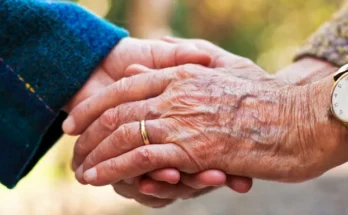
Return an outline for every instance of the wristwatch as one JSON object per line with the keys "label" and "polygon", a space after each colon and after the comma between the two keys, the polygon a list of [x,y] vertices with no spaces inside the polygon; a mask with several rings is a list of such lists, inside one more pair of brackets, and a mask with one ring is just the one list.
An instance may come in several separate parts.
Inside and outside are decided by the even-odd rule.
{"label": "wristwatch", "polygon": [[332,90],[331,99],[331,112],[336,118],[342,122],[347,126],[348,126],[348,64],[347,64],[342,67],[335,73],[334,78],[334,85]]}

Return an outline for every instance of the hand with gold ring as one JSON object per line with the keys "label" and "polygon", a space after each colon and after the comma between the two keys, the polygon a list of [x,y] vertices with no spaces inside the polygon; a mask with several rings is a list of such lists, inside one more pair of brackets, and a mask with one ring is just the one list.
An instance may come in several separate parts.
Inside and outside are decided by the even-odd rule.
{"label": "hand with gold ring", "polygon": [[[181,173],[181,176],[174,169],[166,171],[160,170],[148,174],[148,179],[139,180],[139,178],[129,179],[134,184],[120,183],[114,185],[116,191],[120,194],[129,197],[129,195],[136,199],[140,199],[139,202],[144,203],[144,196],[141,194],[153,195],[158,197],[165,196],[164,193],[172,193],[172,197],[180,198],[199,195],[211,190],[208,186],[220,186],[225,184],[235,191],[243,193],[248,191],[251,187],[252,181],[244,177],[226,176],[223,172],[216,170],[209,170],[195,175],[185,174]],[[201,50],[211,53],[214,60],[210,67],[228,67],[233,66],[242,68],[250,65],[250,61],[246,59],[230,54],[224,50],[208,42],[200,40],[182,40],[166,38],[166,42],[183,45],[193,44]],[[83,108],[94,107],[85,105],[89,103],[85,103],[77,108],[71,113],[71,117],[75,120],[76,127],[75,131],[69,131],[68,133],[77,134],[88,126],[90,121],[97,116],[103,113],[103,108],[96,109],[94,108],[89,110]],[[94,141],[95,134],[89,134],[87,130],[79,139],[75,147],[75,151],[74,162],[80,164],[86,157],[86,155],[96,147],[97,141]],[[177,189],[177,185],[166,184],[158,181],[168,181],[176,182],[181,179],[180,189]],[[125,112],[122,117],[128,117],[130,120],[138,118],[130,112]],[[83,183],[81,167],[77,174],[79,180]],[[103,131],[100,133],[106,137],[108,129],[99,127]],[[117,103],[109,103],[113,106],[107,106],[110,108],[117,105]],[[134,75],[132,70],[128,70],[129,75]],[[110,101],[114,101],[118,99],[109,97]],[[120,126],[112,122],[113,126]],[[159,202],[153,199],[150,202]],[[85,151],[80,154],[80,149]],[[150,180],[150,178],[156,179],[157,181]],[[120,92],[120,95],[124,95],[125,93]],[[145,91],[139,90],[139,92],[147,92]],[[109,120],[117,119],[113,117]],[[90,127],[89,131],[94,130]],[[89,144],[94,147],[88,147]],[[139,193],[138,189],[143,192]],[[148,198],[146,201],[149,202]]]}
{"label": "hand with gold ring", "polygon": [[[317,177],[331,169],[348,161],[347,129],[326,112],[330,104],[330,96],[332,85],[332,76],[304,86],[285,85],[256,66],[239,69],[231,68],[212,69],[195,65],[187,65],[157,71],[141,66],[134,66],[128,69],[135,75],[115,84],[138,89],[145,96],[136,101],[120,105],[105,112],[96,122],[97,127],[90,127],[83,135],[101,132],[98,127],[112,123],[117,124],[110,135],[95,148],[86,158],[83,165],[85,171],[83,177],[91,185],[104,185],[166,167],[172,167],[189,174],[209,169],[220,169],[229,174],[283,182],[300,182]],[[145,147],[140,131],[139,119],[146,119],[146,131],[151,143]],[[96,96],[84,105],[99,104],[107,98]],[[124,119],[128,114],[137,116],[139,120],[130,122]],[[105,94],[112,95],[116,92],[106,88]]]}

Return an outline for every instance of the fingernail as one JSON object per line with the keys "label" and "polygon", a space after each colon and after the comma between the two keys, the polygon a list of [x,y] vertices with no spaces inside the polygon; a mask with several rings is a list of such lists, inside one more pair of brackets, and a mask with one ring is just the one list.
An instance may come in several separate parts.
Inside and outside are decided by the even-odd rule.
{"label": "fingernail", "polygon": [[74,131],[76,126],[73,117],[69,116],[63,123],[63,126],[62,126],[65,133],[70,134],[72,134]]}
{"label": "fingernail", "polygon": [[135,180],[133,179],[135,178],[127,178],[129,179],[124,179],[124,182],[129,185],[133,185]]}
{"label": "fingernail", "polygon": [[96,168],[94,168],[87,170],[84,174],[84,179],[88,182],[92,182],[96,180],[97,178],[97,173]]}

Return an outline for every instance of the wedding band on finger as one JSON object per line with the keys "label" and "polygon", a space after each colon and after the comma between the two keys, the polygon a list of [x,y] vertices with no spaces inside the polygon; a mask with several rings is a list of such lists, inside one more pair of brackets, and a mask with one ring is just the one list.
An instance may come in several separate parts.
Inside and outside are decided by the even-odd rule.
{"label": "wedding band on finger", "polygon": [[151,144],[149,138],[148,134],[146,130],[146,127],[145,120],[141,120],[140,123],[140,131],[143,141],[145,145],[149,145]]}

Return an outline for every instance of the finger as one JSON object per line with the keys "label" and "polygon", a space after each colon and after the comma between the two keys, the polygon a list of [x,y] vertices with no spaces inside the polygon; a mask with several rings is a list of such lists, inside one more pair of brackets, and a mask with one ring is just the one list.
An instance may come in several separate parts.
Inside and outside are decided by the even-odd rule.
{"label": "finger", "polygon": [[154,171],[147,174],[147,175],[149,178],[159,182],[165,182],[171,184],[178,184],[180,180],[181,176],[179,171],[173,168],[166,168],[168,169],[156,170]]}
{"label": "finger", "polygon": [[[143,137],[141,136],[140,127],[140,122],[134,122],[132,123],[124,124],[117,129],[108,137],[99,144],[86,158],[76,172],[75,176],[78,181],[83,184],[85,183],[83,176],[83,172],[102,162],[112,158],[114,158],[144,145]],[[165,143],[171,140],[167,135],[175,136],[175,134],[170,134],[171,128],[171,119],[162,119],[158,120],[149,120],[145,122],[145,128],[149,138],[151,144],[160,144]]]}
{"label": "finger", "polygon": [[[125,43],[129,42],[131,44],[116,46],[115,51],[111,52],[106,60],[107,63],[110,60],[118,59],[121,57],[118,55],[124,55],[126,51],[126,63],[122,63],[116,64],[112,62],[104,64],[108,71],[122,71],[120,72],[116,72],[111,76],[116,80],[123,78],[125,69],[131,64],[139,64],[154,69],[160,69],[169,67],[173,67],[186,64],[197,64],[207,66],[210,64],[211,60],[210,54],[203,50],[199,49],[193,44],[185,45],[187,44],[171,44],[166,42],[155,40],[140,40],[132,38],[120,42]],[[116,51],[121,47],[127,47],[127,49]],[[129,55],[127,53],[133,53]]]}
{"label": "finger", "polygon": [[[86,158],[86,156],[92,152],[97,146],[103,150],[118,150],[122,147],[124,148],[119,153],[124,153],[126,149],[122,146],[114,148],[114,145],[121,142],[122,144],[122,140],[117,139],[117,132],[113,132],[118,129],[121,125],[133,122],[139,122],[140,119],[152,119],[159,116],[159,113],[155,113],[156,104],[160,102],[157,98],[133,103],[128,103],[117,106],[116,108],[110,109],[103,114],[95,121],[88,128],[78,139],[74,147],[74,154],[73,159],[74,167],[79,167],[83,162]],[[111,154],[110,151],[105,151],[105,153]],[[99,162],[103,160],[99,160],[94,162]]]}
{"label": "finger", "polygon": [[[171,184],[177,184],[180,180],[180,173],[178,170],[171,168],[165,168],[167,169],[156,170],[145,175],[150,179],[160,182],[165,182]],[[131,185],[135,183],[141,179],[140,177],[138,177],[134,178],[124,179],[123,181],[128,184]]]}
{"label": "finger", "polygon": [[193,45],[192,44],[200,50],[201,50],[205,51],[211,55],[215,56],[218,55],[225,55],[227,54],[233,56],[238,56],[229,52],[210,42],[202,39],[191,39],[181,38],[169,36],[166,36],[161,39],[164,41],[173,44],[180,44],[182,45],[189,44]]}
{"label": "finger", "polygon": [[181,148],[173,144],[166,144],[158,145],[154,144],[154,145],[143,146],[122,155],[103,162],[88,170],[84,174],[84,180],[88,183],[95,186],[101,186],[117,182],[123,179],[145,174],[145,173],[171,166],[176,168],[181,171],[188,172],[194,171],[198,169],[198,167],[194,167],[194,164],[190,163],[190,159]]}
{"label": "finger", "polygon": [[144,179],[140,181],[139,186],[139,191],[143,194],[153,196],[162,199],[175,199],[184,198],[182,199],[188,198],[194,194],[197,190],[193,188],[187,186],[181,183],[174,185],[162,182],[160,182],[148,179]]}
{"label": "finger", "polygon": [[189,174],[181,173],[181,182],[186,185],[193,188],[198,189],[202,189],[208,187],[216,187],[225,185],[226,181],[226,174],[223,172],[219,170],[208,170],[203,172],[195,174]]}
{"label": "finger", "polygon": [[103,91],[97,95],[90,98],[83,102],[71,112],[68,118],[63,122],[63,130],[68,134],[75,135],[80,134],[106,110],[126,102],[143,100],[157,96],[162,93],[173,78],[173,72],[163,72],[159,73],[150,73],[123,79],[109,86]]}
{"label": "finger", "polygon": [[129,185],[122,182],[120,182],[112,185],[116,193],[124,197],[129,199],[133,199],[139,203],[148,207],[156,208],[160,208],[172,203],[174,201],[170,199],[161,199],[151,196],[140,193],[139,190],[138,184],[136,185]]}
{"label": "finger", "polygon": [[[84,171],[104,161],[118,156],[137,148],[145,145],[140,130],[140,121],[121,125],[116,131],[115,131],[98,145],[86,158],[83,162]],[[152,121],[149,120],[145,122],[145,128],[147,132],[150,139],[150,143],[155,144],[161,144],[164,137],[158,134],[158,132],[163,132],[164,127],[160,128],[160,123],[165,120],[160,120]]]}
{"label": "finger", "polygon": [[228,176],[226,184],[229,187],[233,190],[239,193],[245,193],[249,192],[252,187],[253,181],[251,178],[236,176]]}
{"label": "finger", "polygon": [[163,40],[169,43],[176,44],[186,45],[191,44],[195,45],[198,49],[205,51],[211,55],[212,59],[211,63],[209,66],[213,68],[231,66],[236,64],[242,57],[233,54],[229,52],[210,42],[200,39],[187,39],[179,38],[168,36],[162,38],[162,41]]}
{"label": "finger", "polygon": [[[90,152],[83,162],[84,171],[94,166],[99,163],[104,161],[118,156],[144,145],[144,141],[140,131],[140,122],[131,122],[133,123],[124,124],[121,122],[122,125],[116,129],[113,133],[106,138],[99,144],[95,148],[92,152]],[[177,132],[174,133],[172,127],[172,119],[168,119],[150,120],[145,121],[145,129],[151,144],[161,144],[169,142],[172,142]],[[74,153],[80,155],[86,152],[82,150],[80,152]]]}
{"label": "finger", "polygon": [[209,66],[212,68],[233,68],[233,72],[240,73],[236,76],[245,77],[245,74],[252,72],[259,77],[250,77],[258,81],[262,77],[267,76],[268,78],[268,74],[258,67],[254,62],[249,59],[239,56],[229,52],[210,42],[204,40],[198,39],[184,39],[167,36],[162,39],[165,41],[174,44],[180,44],[184,45],[193,44],[199,49],[207,52],[211,54],[212,60]]}
{"label": "finger", "polygon": [[[132,150],[141,146],[144,146],[144,143],[140,134],[140,127],[139,122],[134,122],[132,123],[124,124],[117,129],[113,134],[108,137],[99,145],[84,159],[83,163],[76,173],[76,178],[79,182],[83,184],[85,182],[83,176],[83,172],[84,171],[89,169],[97,164],[109,159],[116,157]],[[75,159],[77,160],[81,158],[81,157]],[[83,170],[81,171],[81,166]]]}
{"label": "finger", "polygon": [[153,67],[150,68],[158,69],[177,66],[187,64],[197,64],[207,66],[211,63],[211,59],[210,54],[203,50],[198,49],[194,44],[175,44],[173,48],[164,50],[160,47],[167,43],[157,43],[152,46],[153,60]]}
{"label": "finger", "polygon": [[135,75],[144,74],[149,72],[148,68],[138,64],[135,64],[130,66],[126,69],[125,74],[126,77],[130,77]]}

